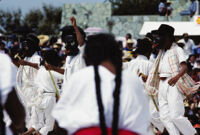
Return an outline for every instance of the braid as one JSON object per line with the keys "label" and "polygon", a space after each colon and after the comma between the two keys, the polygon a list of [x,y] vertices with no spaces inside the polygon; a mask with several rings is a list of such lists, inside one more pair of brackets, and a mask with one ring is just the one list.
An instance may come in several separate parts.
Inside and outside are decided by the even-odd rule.
{"label": "braid", "polygon": [[107,135],[107,128],[105,122],[104,109],[101,96],[100,80],[100,77],[98,71],[98,66],[96,65],[94,66],[95,76],[96,90],[97,100],[99,112],[99,116],[100,124],[101,131],[102,133],[100,134],[104,135]]}
{"label": "braid", "polygon": [[[121,81],[122,67],[122,63],[118,61],[117,64],[118,63],[117,65],[116,63],[116,73],[115,82],[116,84],[115,89],[113,94],[114,100],[113,114],[112,129],[112,135],[117,135],[118,133],[118,129],[119,117],[119,113],[120,99],[120,95]],[[119,60],[121,58],[117,59]]]}

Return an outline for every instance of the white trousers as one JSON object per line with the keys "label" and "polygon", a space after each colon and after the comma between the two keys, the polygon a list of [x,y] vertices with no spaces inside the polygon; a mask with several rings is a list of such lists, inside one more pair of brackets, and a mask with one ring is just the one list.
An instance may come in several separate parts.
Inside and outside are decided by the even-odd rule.
{"label": "white trousers", "polygon": [[[150,110],[151,122],[154,126],[155,127],[159,129],[159,131],[163,132],[164,130],[164,126],[161,120],[160,121],[160,116],[158,111],[157,111],[155,106],[150,96],[149,99],[149,106]],[[157,105],[158,107],[158,98],[156,97],[153,98],[155,99]]]}
{"label": "white trousers", "polygon": [[184,116],[184,112],[185,112],[183,100],[184,98],[180,91],[178,90],[176,86],[173,87],[168,85],[168,79],[164,80],[166,81],[160,81],[159,91],[158,96],[159,108],[160,112],[160,116],[161,120],[166,128],[170,135],[180,135],[181,132],[184,135],[194,135],[196,132],[189,120],[185,117]]}

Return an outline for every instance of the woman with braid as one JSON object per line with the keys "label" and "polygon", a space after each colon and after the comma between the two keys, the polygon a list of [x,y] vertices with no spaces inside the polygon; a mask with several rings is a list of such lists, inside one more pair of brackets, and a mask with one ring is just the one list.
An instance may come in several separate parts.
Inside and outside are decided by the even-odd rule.
{"label": "woman with braid", "polygon": [[126,70],[122,71],[122,53],[119,46],[112,35],[106,34],[99,34],[97,35],[89,36],[86,44],[84,56],[86,63],[88,67],[85,68],[72,75],[67,84],[63,86],[63,93],[52,113],[61,128],[67,129],[69,135],[136,135],[140,134],[143,135],[147,135],[147,129],[149,125],[149,119],[148,104],[146,99],[142,91],[143,87],[141,83],[136,74]]}

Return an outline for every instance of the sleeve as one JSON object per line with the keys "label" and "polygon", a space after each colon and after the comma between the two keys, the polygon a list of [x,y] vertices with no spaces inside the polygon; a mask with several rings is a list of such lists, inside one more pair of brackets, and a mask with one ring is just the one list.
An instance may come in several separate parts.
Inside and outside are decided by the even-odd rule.
{"label": "sleeve", "polygon": [[192,12],[196,12],[197,7],[197,3],[195,1],[192,5]]}
{"label": "sleeve", "polygon": [[5,63],[1,63],[0,68],[1,73],[0,76],[0,87],[2,98],[2,103],[4,104],[6,101],[8,94],[13,90],[11,89],[15,86],[16,82],[16,69],[15,69],[13,65],[12,67],[11,59],[10,61],[9,57],[6,57],[1,60]]}
{"label": "sleeve", "polygon": [[182,48],[178,47],[177,46],[177,51],[179,62],[179,63],[186,62],[187,61],[187,57],[184,52]]}
{"label": "sleeve", "polygon": [[84,54],[85,46],[87,45],[83,44],[82,46],[78,46],[81,56],[85,55]]}

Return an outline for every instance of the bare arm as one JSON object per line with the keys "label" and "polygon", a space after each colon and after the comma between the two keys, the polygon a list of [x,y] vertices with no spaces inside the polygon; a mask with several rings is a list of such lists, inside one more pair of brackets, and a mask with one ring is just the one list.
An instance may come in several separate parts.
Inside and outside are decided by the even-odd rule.
{"label": "bare arm", "polygon": [[44,65],[47,70],[52,70],[61,74],[64,74],[65,70],[59,67],[58,67],[45,63],[45,65]]}
{"label": "bare arm", "polygon": [[84,45],[84,41],[83,37],[78,28],[76,24],[76,19],[73,17],[71,17],[70,20],[72,24],[72,25],[74,28],[76,33],[77,39],[79,46],[83,46]]}
{"label": "bare arm", "polygon": [[34,68],[38,70],[39,68],[38,64],[37,63],[33,63],[22,60],[19,60],[18,63],[20,65],[29,66]]}
{"label": "bare arm", "polygon": [[5,109],[10,117],[12,121],[12,125],[11,126],[12,129],[16,130],[21,133],[25,128],[25,112],[23,107],[17,96],[15,89],[13,88],[12,92],[9,93],[11,94],[9,94],[6,102],[4,106],[5,108]]}

